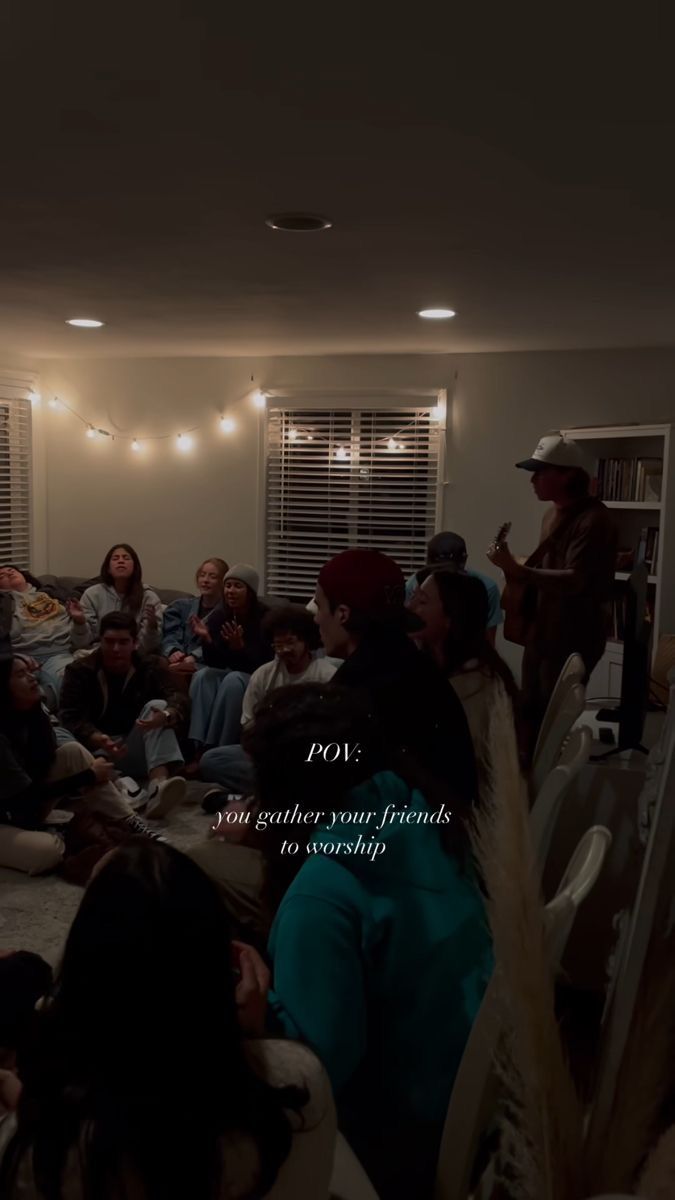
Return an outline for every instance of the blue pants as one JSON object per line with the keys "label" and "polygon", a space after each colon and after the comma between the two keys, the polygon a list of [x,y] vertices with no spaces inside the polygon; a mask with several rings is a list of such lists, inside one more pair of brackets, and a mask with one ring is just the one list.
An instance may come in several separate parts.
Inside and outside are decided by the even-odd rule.
{"label": "blue pants", "polygon": [[203,779],[220,785],[226,792],[247,795],[253,791],[254,779],[254,772],[252,760],[240,745],[228,745],[208,750],[200,759],[200,772]]}
{"label": "blue pants", "polygon": [[38,659],[40,665],[36,677],[44,695],[46,704],[51,711],[57,711],[63,677],[67,666],[73,662],[73,655],[69,653],[58,653],[41,660]]}
{"label": "blue pants", "polygon": [[250,678],[249,673],[205,667],[194,675],[190,685],[191,715],[189,735],[192,740],[204,746],[225,746],[239,743],[240,738],[243,697]]}
{"label": "blue pants", "polygon": [[[174,731],[167,728],[143,732],[135,724],[124,739],[127,751],[123,759],[114,764],[123,775],[129,775],[136,779],[145,778],[150,770],[160,766],[185,762]],[[167,701],[156,699],[145,705],[140,715],[143,720],[150,716],[153,709],[163,709],[167,707]]]}

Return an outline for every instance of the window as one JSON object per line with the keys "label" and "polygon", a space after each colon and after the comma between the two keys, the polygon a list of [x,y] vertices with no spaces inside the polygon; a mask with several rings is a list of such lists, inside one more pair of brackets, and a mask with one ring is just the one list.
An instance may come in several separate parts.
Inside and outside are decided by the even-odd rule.
{"label": "window", "polygon": [[390,408],[374,410],[271,408],[268,415],[266,538],[266,591],[304,603],[313,595],[318,573],[324,563],[339,551],[355,547],[377,549],[393,557],[407,576],[425,562],[426,543],[434,531],[437,517],[441,428],[431,407]]}
{"label": "window", "polygon": [[0,563],[12,562],[22,569],[29,569],[31,561],[31,402],[26,399],[7,399],[0,387]]}

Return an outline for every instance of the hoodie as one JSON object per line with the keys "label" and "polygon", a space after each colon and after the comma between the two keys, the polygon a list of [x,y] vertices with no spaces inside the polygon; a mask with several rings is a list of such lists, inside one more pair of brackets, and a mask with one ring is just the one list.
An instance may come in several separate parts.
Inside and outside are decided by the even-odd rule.
{"label": "hoodie", "polygon": [[[119,594],[114,587],[104,583],[97,583],[85,590],[80,601],[91,632],[91,641],[98,641],[100,636],[100,624],[102,617],[112,612],[129,611],[125,606],[125,597]],[[143,653],[150,654],[159,653],[162,635],[162,627],[163,605],[157,594],[151,589],[144,587],[140,611],[132,613],[139,625],[139,648]],[[146,607],[154,609],[157,617],[157,630],[150,630],[143,614]]]}
{"label": "hoodie", "polygon": [[72,621],[63,604],[53,597],[31,586],[25,590],[3,593],[11,598],[12,608],[10,635],[13,653],[30,655],[42,662],[52,656],[71,653],[75,650],[87,648],[92,640],[88,624],[79,625]]}
{"label": "hoodie", "polygon": [[[431,1156],[437,1149],[454,1078],[492,967],[490,938],[481,895],[472,874],[442,848],[439,815],[428,808],[423,796],[390,771],[381,772],[345,796],[343,807],[360,820],[338,820],[330,831],[331,816],[319,823],[307,841],[315,845],[282,900],[269,937],[274,974],[271,1008],[288,1036],[305,1041],[325,1064],[336,1096],[342,1129],[368,1169],[379,1174],[368,1149],[376,1143],[376,1131],[387,1126],[389,1155],[396,1143],[395,1130],[405,1131],[404,1159],[413,1129],[425,1129],[423,1144]],[[288,834],[299,842],[304,828],[296,824]],[[375,853],[372,844],[385,846]]]}

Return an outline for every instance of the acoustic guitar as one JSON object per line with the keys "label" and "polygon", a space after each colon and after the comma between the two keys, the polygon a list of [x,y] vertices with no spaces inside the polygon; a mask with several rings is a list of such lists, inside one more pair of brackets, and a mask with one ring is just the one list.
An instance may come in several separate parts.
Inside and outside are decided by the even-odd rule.
{"label": "acoustic guitar", "polygon": [[[507,580],[502,591],[501,604],[504,614],[503,634],[505,639],[524,647],[534,613],[535,600],[532,585],[520,583],[512,580]],[[511,521],[501,525],[492,544],[495,549],[508,549],[506,540],[511,528]],[[521,563],[527,563],[528,559],[521,559]]]}

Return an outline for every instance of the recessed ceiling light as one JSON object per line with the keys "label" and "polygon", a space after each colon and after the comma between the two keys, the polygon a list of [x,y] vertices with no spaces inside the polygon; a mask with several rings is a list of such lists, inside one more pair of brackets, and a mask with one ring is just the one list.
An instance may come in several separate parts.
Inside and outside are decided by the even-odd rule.
{"label": "recessed ceiling light", "polygon": [[332,221],[323,215],[308,213],[281,213],[269,216],[266,220],[266,225],[275,230],[291,232],[316,232],[326,230],[332,227]]}
{"label": "recessed ceiling light", "polygon": [[103,326],[104,322],[95,319],[85,318],[74,318],[66,320],[66,323],[72,326],[80,328],[99,328]]}
{"label": "recessed ceiling light", "polygon": [[454,310],[443,308],[429,308],[418,311],[418,316],[425,319],[440,320],[453,318],[456,314]]}

